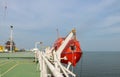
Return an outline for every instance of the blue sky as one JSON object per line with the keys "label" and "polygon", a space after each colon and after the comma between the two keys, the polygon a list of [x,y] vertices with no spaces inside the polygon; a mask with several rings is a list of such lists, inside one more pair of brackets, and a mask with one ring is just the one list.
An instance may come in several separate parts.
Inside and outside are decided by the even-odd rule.
{"label": "blue sky", "polygon": [[[52,46],[57,37],[56,29],[58,28],[59,30],[60,36],[65,36],[74,28],[76,28],[77,32],[77,38],[80,42],[82,50],[87,51],[120,51],[120,0],[0,0],[0,44],[4,45],[4,43],[9,39],[10,31],[10,27],[8,26],[13,25],[14,27],[14,32],[13,34],[15,43],[18,48],[25,48],[29,49],[34,47],[34,43],[38,41],[42,41],[44,42],[44,46]],[[6,12],[5,10],[5,6],[7,6]]]}

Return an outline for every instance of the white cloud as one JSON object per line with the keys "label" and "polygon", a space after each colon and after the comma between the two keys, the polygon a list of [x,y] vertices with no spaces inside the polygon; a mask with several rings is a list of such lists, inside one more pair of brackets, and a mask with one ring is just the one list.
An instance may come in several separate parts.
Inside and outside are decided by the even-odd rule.
{"label": "white cloud", "polygon": [[113,16],[109,16],[104,19],[103,20],[102,25],[101,23],[101,27],[107,27],[115,25],[115,24],[120,23],[120,16],[119,15],[115,15]]}
{"label": "white cloud", "polygon": [[118,0],[101,0],[101,1],[87,6],[85,9],[88,9],[86,11],[90,13],[98,13],[103,11],[104,10],[105,10],[110,7],[114,5],[113,4]]}
{"label": "white cloud", "polygon": [[[89,40],[89,38],[93,39],[98,36],[102,37],[102,35],[104,35],[112,37],[112,34],[115,33],[118,37],[117,32],[119,35],[120,31],[119,25],[120,20],[119,7],[120,7],[119,2],[119,0],[102,0],[98,1],[94,0],[91,1],[77,0],[72,1],[68,0],[61,1],[59,0],[54,1],[54,0],[11,0],[6,0],[7,2],[8,7],[7,9],[7,13],[6,27],[4,26],[2,26],[2,28],[4,27],[4,31],[3,30],[1,31],[0,32],[5,33],[9,32],[9,30],[5,30],[8,26],[7,25],[11,25],[15,26],[16,38],[17,43],[19,43],[19,38],[23,39],[26,38],[31,38],[28,40],[24,40],[24,42],[27,41],[26,48],[29,43],[30,46],[31,41],[34,40],[47,40],[47,38],[51,38],[52,41],[53,40],[55,36],[52,34],[55,32],[50,30],[55,30],[56,28],[60,28],[60,33],[61,35],[65,34],[71,30],[71,28],[75,27],[78,31],[77,35],[79,36],[83,35],[84,36],[79,38],[82,39],[80,38],[86,39],[86,36]],[[0,19],[3,25],[4,24],[5,24],[1,17]],[[32,33],[34,37],[31,37]],[[0,12],[1,16],[2,14],[2,12]],[[20,43],[21,45],[23,44],[21,43]],[[3,6],[2,4],[1,7]],[[89,37],[92,36],[94,37]],[[1,0],[3,1],[5,0]]]}
{"label": "white cloud", "polygon": [[[109,16],[105,18],[101,21],[98,23],[98,25],[95,30],[92,31],[94,32],[98,35],[107,35],[105,36],[109,35],[107,36],[111,35],[111,38],[113,34],[117,34],[119,37],[120,31],[120,25],[119,27],[120,23],[120,16],[116,15],[114,16]],[[104,38],[104,37],[103,36],[103,38]]]}

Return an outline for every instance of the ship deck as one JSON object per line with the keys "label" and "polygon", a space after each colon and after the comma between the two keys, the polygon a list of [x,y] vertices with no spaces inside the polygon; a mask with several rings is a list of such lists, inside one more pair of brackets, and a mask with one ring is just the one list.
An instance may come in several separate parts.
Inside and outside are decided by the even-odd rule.
{"label": "ship deck", "polygon": [[32,53],[20,52],[18,53],[0,53],[0,77],[39,77],[40,75],[39,76],[40,72],[39,70],[38,63],[37,65],[34,61],[34,54]]}

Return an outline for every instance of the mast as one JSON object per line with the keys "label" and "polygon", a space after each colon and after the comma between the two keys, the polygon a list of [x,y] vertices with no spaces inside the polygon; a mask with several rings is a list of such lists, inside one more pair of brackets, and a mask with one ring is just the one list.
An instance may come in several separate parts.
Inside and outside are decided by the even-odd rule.
{"label": "mast", "polygon": [[13,26],[10,26],[10,52],[13,52]]}

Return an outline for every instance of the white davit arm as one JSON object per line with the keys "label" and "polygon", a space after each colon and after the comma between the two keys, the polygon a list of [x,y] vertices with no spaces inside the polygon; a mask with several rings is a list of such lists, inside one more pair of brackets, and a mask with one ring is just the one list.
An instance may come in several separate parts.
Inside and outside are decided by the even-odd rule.
{"label": "white davit arm", "polygon": [[45,57],[43,53],[42,55],[41,55],[46,64],[51,71],[55,77],[63,77],[62,73],[61,73],[58,71],[56,69]]}
{"label": "white davit arm", "polygon": [[73,35],[77,34],[76,33],[75,29],[73,29],[66,38],[61,45],[56,52],[59,60],[60,60],[60,56],[63,50],[69,41],[73,36]]}

